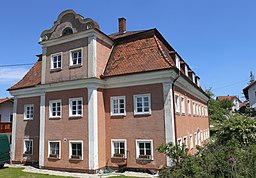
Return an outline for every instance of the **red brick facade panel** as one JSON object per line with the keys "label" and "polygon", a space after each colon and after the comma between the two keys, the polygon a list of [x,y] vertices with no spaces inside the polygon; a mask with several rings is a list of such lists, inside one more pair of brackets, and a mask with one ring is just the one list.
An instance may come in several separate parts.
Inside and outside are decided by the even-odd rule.
{"label": "red brick facade panel", "polygon": [[[117,167],[120,165],[125,165],[128,167],[145,168],[156,169],[161,165],[165,165],[166,161],[165,156],[155,151],[156,147],[165,142],[164,112],[163,97],[163,91],[162,84],[156,84],[152,85],[148,85],[119,88],[108,89],[104,90],[104,98],[106,114],[106,152],[107,158],[110,162],[110,166]],[[148,161],[136,159],[136,139],[151,140],[153,143],[153,147],[152,151],[154,156],[153,161]],[[148,115],[134,115],[134,96],[139,94],[150,94],[151,98],[151,108],[152,112]],[[125,139],[127,146],[127,159],[117,159],[111,158],[111,139]],[[111,116],[110,98],[116,96],[125,96],[126,104],[126,116]]]}
{"label": "red brick facade panel", "polygon": [[[46,98],[45,117],[46,115],[45,124],[45,154],[44,158],[46,167],[66,168],[75,169],[84,169],[88,168],[88,94],[87,89],[75,89],[71,90],[66,90],[62,91],[50,92],[46,93]],[[83,106],[83,113],[82,117],[69,117],[69,98],[82,98]],[[83,143],[82,151],[83,159],[81,160],[70,160],[70,141],[82,141]],[[51,100],[61,100],[61,106],[62,104],[61,113],[61,118],[49,118],[49,104]],[[60,147],[60,159],[48,158],[49,154],[48,148],[49,141],[59,141],[61,146]]]}
{"label": "red brick facade panel", "polygon": [[[80,79],[87,78],[88,74],[88,38],[83,38],[81,39],[75,40],[71,42],[64,43],[59,45],[51,46],[47,48],[46,57],[47,62],[46,63],[46,74],[45,78],[46,78],[45,82],[48,83],[54,83],[64,81],[75,80]],[[82,64],[80,65],[74,66],[70,66],[71,50],[81,49],[82,51]],[[61,69],[51,69],[51,55],[53,54],[57,54],[60,53],[62,61],[61,65]]]}
{"label": "red brick facade panel", "polygon": [[[31,98],[27,98],[17,99],[17,111],[16,126],[17,124],[16,133],[16,141],[15,145],[16,149],[15,156],[15,161],[26,162],[38,162],[39,160],[39,137],[40,125],[39,127],[40,121],[40,97],[29,97]],[[24,120],[24,106],[26,106],[27,105],[33,105],[33,119],[31,120]],[[24,145],[24,141],[27,140],[32,140],[33,144],[32,145],[32,154],[26,154],[25,152]]]}

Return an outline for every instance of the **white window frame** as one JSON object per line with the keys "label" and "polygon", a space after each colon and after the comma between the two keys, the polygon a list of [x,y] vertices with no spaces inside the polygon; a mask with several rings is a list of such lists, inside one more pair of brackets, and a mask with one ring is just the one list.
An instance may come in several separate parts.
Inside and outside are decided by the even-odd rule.
{"label": "white window frame", "polygon": [[[126,97],[124,96],[113,96],[115,97],[110,97],[111,112],[111,116],[125,116],[126,114]],[[120,99],[123,99],[124,101],[124,113],[120,113]],[[114,100],[118,100],[118,113],[114,113]]]}
{"label": "white window frame", "polygon": [[[70,58],[70,64],[69,62],[70,66],[70,67],[75,66],[82,66],[83,64],[83,48],[75,48],[77,49],[73,49],[69,51],[70,56],[69,54]],[[81,64],[73,64],[73,53],[78,51],[81,51]]]}
{"label": "white window frame", "polygon": [[197,138],[198,140],[197,136],[197,132],[194,133],[195,146],[199,145],[198,144],[197,142],[198,142]]}
{"label": "white window frame", "polygon": [[117,142],[124,142],[124,150],[125,148],[124,153],[124,157],[120,157],[122,159],[126,159],[127,157],[127,143],[126,139],[111,139],[111,158],[118,158],[118,157],[114,157],[114,151],[115,147],[114,149],[114,143]]}
{"label": "white window frame", "polygon": [[196,103],[196,116],[199,116],[198,103]]}
{"label": "white window frame", "polygon": [[196,114],[195,102],[192,102],[193,112],[193,116],[197,115]]}
{"label": "white window frame", "polygon": [[50,157],[50,151],[51,153],[50,147],[50,143],[59,143],[59,154],[57,158],[57,159],[61,159],[61,141],[59,140],[49,140],[48,143],[48,158],[52,158],[54,157]]}
{"label": "white window frame", "polygon": [[[24,120],[33,120],[35,112],[34,113],[35,107],[34,109],[34,104],[25,104],[24,107]],[[29,112],[30,117],[28,119],[27,116],[27,110],[28,106],[30,109],[30,114]],[[33,114],[32,112],[33,117],[31,117],[31,107],[33,107]]]}
{"label": "white window frame", "polygon": [[183,141],[185,145],[185,148],[188,148],[188,139],[186,135],[184,138],[183,136]]}
{"label": "white window frame", "polygon": [[[151,94],[147,93],[149,94],[138,94],[133,96],[134,104],[134,115],[138,115],[151,114]],[[137,98],[138,98],[141,97],[143,98],[142,101],[142,110],[144,111],[140,112],[137,112]],[[149,107],[149,111],[145,112],[144,110],[145,110],[144,102],[144,97],[148,97],[149,106],[147,107]]]}
{"label": "white window frame", "polygon": [[191,115],[191,103],[190,99],[187,99],[187,105],[188,115]]}
{"label": "white window frame", "polygon": [[[73,160],[71,159],[78,160],[83,160],[84,153],[82,152],[84,151],[83,144],[83,140],[69,140],[69,159]],[[80,159],[71,158],[72,152],[72,143],[81,143],[81,152],[82,154]]]}
{"label": "white window frame", "polygon": [[180,114],[180,98],[178,94],[175,94],[175,113]]}
{"label": "white window frame", "polygon": [[190,140],[190,149],[193,149],[194,146],[193,141],[193,134],[190,134],[190,138],[189,136]]}
{"label": "white window frame", "polygon": [[180,59],[178,55],[176,54],[175,58],[177,58],[175,60],[176,66],[180,71]]}
{"label": "white window frame", "polygon": [[185,113],[185,99],[182,95],[180,98],[181,106],[181,111],[182,115],[185,115],[186,111]]}
{"label": "white window frame", "polygon": [[[25,138],[27,139],[24,139],[23,145],[24,143],[23,150],[23,154],[28,155],[33,155],[33,139]],[[31,154],[25,153],[26,147],[25,141],[26,142],[27,141],[31,141],[32,145],[31,146]]]}
{"label": "white window frame", "polygon": [[201,107],[202,116],[204,117],[205,115],[204,110],[204,106]]}
{"label": "white window frame", "polygon": [[[57,53],[51,54],[51,70],[62,69],[62,58],[62,52]],[[59,66],[58,65],[58,60],[57,62],[57,66],[55,69],[54,66],[53,60],[55,56],[61,56],[60,64],[61,63],[60,65],[61,65],[61,66]]]}
{"label": "white window frame", "polygon": [[[59,100],[50,100],[49,103],[49,118],[61,118],[62,114],[62,104],[61,99],[57,99]],[[53,103],[57,103],[55,104],[60,103],[60,116],[53,116],[52,113],[52,107]],[[57,113],[57,110],[56,111]]]}
{"label": "white window frame", "polygon": [[177,144],[179,147],[183,147],[182,146],[183,141],[182,138],[178,138],[177,140]]}
{"label": "white window frame", "polygon": [[[77,98],[69,98],[69,117],[83,117],[83,97],[79,97]],[[78,101],[81,100],[81,114],[77,114],[73,115],[72,110],[72,101],[76,101],[77,102]],[[76,110],[76,114],[78,111],[79,110]]]}
{"label": "white window frame", "polygon": [[144,158],[139,158],[140,151],[139,148],[139,143],[143,142],[146,143],[150,143],[151,147],[150,150],[151,148],[151,156],[150,160],[154,160],[154,151],[153,147],[154,149],[153,144],[153,140],[151,139],[136,139],[136,159],[142,159]]}

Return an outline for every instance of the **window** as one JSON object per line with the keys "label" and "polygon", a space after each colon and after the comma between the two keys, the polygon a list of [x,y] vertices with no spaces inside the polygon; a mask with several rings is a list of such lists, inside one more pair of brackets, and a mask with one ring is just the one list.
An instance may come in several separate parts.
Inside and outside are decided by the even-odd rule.
{"label": "window", "polygon": [[184,97],[181,97],[181,108],[182,114],[186,115],[185,114],[185,101]]}
{"label": "window", "polygon": [[201,116],[201,106],[199,105],[198,104],[199,116]]}
{"label": "window", "polygon": [[51,100],[49,103],[49,117],[52,118],[60,118],[61,116],[61,100]]}
{"label": "window", "polygon": [[13,115],[11,113],[10,118],[10,122],[13,122]]}
{"label": "window", "polygon": [[178,55],[176,55],[176,59],[175,64],[176,62],[176,66],[180,71],[180,57],[179,59]]}
{"label": "window", "polygon": [[194,117],[196,113],[195,110],[195,103],[193,101],[193,113]]}
{"label": "window", "polygon": [[148,159],[153,160],[153,141],[151,140],[136,140],[136,146],[137,150],[136,148],[137,159]]}
{"label": "window", "polygon": [[187,137],[186,135],[183,139],[185,147],[186,148],[188,148],[188,142]]}
{"label": "window", "polygon": [[60,141],[49,141],[48,148],[48,157],[51,158],[60,158]]}
{"label": "window", "polygon": [[201,107],[202,116],[205,116],[204,111],[204,106]]}
{"label": "window", "polygon": [[112,157],[115,158],[126,158],[126,140],[122,139],[113,139],[111,140],[112,144]]}
{"label": "window", "polygon": [[34,112],[34,105],[32,104],[28,104],[30,105],[25,105],[24,108],[24,120],[33,120]]}
{"label": "window", "polygon": [[151,114],[151,107],[150,94],[144,94],[140,95],[134,95],[134,114]]}
{"label": "window", "polygon": [[197,137],[197,132],[195,132],[194,135],[195,142],[195,146],[198,145],[197,140],[198,140]]}
{"label": "window", "polygon": [[180,138],[178,138],[177,143],[178,146],[182,147],[182,139]]}
{"label": "window", "polygon": [[82,63],[82,49],[76,49],[78,50],[74,50],[70,51],[70,66],[81,65]]}
{"label": "window", "polygon": [[196,104],[196,116],[198,116],[199,115],[198,104]]}
{"label": "window", "polygon": [[190,134],[190,149],[193,149],[193,136],[194,135]]}
{"label": "window", "polygon": [[77,159],[82,160],[83,158],[83,142],[81,141],[70,141],[69,145],[70,143],[69,155],[70,159]]}
{"label": "window", "polygon": [[32,155],[33,153],[33,140],[27,139],[25,139],[24,142],[24,154],[28,154]]}
{"label": "window", "polygon": [[176,113],[178,113],[179,115],[180,111],[180,105],[179,96],[177,95],[175,95],[175,107]]}
{"label": "window", "polygon": [[69,116],[72,117],[82,116],[83,114],[83,105],[82,98],[73,98],[69,99]]}
{"label": "window", "polygon": [[205,115],[208,116],[208,110],[206,106],[205,109]]}
{"label": "window", "polygon": [[59,54],[52,54],[51,57],[51,69],[60,69],[61,67],[61,62],[62,64],[61,57],[61,53],[57,53]]}
{"label": "window", "polygon": [[188,76],[188,67],[185,63],[185,75]]}
{"label": "window", "polygon": [[112,116],[117,115],[125,115],[126,111],[125,110],[125,96],[119,96],[117,97],[112,97],[110,98],[111,102],[111,114]]}
{"label": "window", "polygon": [[188,98],[187,103],[188,115],[191,115],[191,107],[190,100]]}

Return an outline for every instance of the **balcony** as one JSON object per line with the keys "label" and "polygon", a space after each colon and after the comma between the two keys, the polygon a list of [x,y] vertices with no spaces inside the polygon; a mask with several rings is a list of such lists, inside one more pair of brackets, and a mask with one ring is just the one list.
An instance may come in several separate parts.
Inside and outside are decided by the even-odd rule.
{"label": "balcony", "polygon": [[0,133],[11,133],[12,131],[12,123],[10,122],[1,122],[0,125]]}

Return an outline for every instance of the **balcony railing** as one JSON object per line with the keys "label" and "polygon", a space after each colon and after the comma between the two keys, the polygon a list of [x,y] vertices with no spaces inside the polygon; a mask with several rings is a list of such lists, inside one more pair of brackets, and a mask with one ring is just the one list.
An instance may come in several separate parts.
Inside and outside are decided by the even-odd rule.
{"label": "balcony railing", "polygon": [[12,131],[12,123],[8,122],[3,122],[1,123],[0,124],[0,133],[11,133]]}

